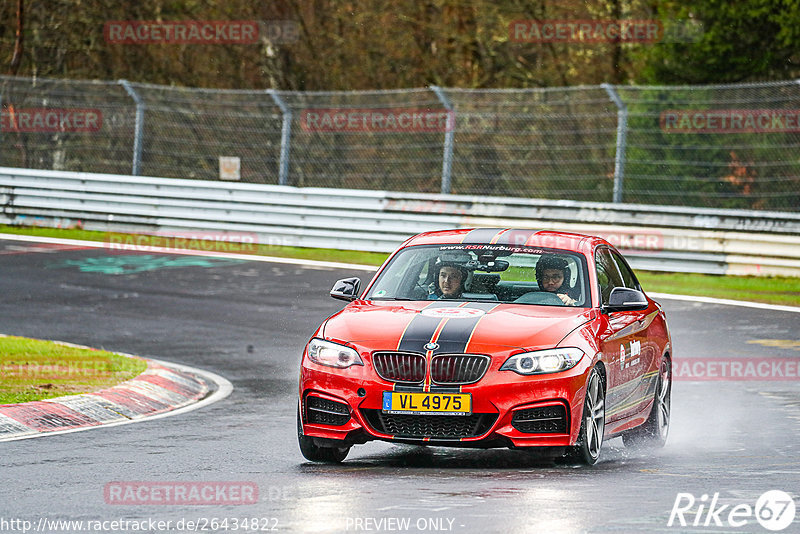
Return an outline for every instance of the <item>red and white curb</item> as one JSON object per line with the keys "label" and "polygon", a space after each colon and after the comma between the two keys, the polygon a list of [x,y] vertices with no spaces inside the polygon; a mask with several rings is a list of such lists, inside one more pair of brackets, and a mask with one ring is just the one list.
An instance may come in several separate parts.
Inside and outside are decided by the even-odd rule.
{"label": "red and white curb", "polygon": [[145,358],[148,366],[146,370],[136,377],[111,388],[96,392],[17,404],[0,405],[0,441],[10,441],[132,423],[180,414],[200,408],[226,398],[233,389],[229,381],[216,374],[178,364]]}

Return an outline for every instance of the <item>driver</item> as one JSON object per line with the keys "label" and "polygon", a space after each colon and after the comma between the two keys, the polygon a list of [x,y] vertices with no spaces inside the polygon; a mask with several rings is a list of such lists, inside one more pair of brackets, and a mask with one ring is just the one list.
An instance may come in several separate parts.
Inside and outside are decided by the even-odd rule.
{"label": "driver", "polygon": [[456,299],[461,297],[464,291],[465,283],[469,274],[467,268],[460,264],[452,261],[441,261],[441,259],[436,262],[434,267],[436,276],[435,281],[431,284],[430,293],[428,297],[429,300],[444,299]]}
{"label": "driver", "polygon": [[570,271],[566,259],[554,254],[545,254],[540,257],[535,267],[536,277],[540,290],[555,293],[558,298],[566,305],[575,306],[578,301],[570,295],[571,291],[568,282],[570,275]]}

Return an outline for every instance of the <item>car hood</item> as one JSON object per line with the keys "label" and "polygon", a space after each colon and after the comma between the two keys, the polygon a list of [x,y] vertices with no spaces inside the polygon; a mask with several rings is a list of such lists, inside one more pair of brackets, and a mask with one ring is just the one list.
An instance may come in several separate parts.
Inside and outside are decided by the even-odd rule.
{"label": "car hood", "polygon": [[327,320],[323,327],[323,337],[334,341],[350,342],[372,350],[396,350],[414,352],[461,353],[468,352],[484,353],[500,347],[528,349],[556,346],[568,333],[590,320],[592,310],[584,308],[478,302],[437,301],[433,302],[415,301],[355,301]]}

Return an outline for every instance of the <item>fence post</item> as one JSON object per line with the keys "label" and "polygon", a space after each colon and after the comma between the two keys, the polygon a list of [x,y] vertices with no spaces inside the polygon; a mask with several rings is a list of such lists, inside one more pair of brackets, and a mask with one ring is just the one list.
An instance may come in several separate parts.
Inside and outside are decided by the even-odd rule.
{"label": "fence post", "polygon": [[132,169],[132,175],[136,176],[140,174],[141,168],[142,151],[143,141],[144,115],[145,105],[140,96],[127,80],[122,79],[118,81],[135,102],[136,106],[135,129]]}
{"label": "fence post", "polygon": [[451,115],[453,120],[447,120],[448,127],[445,133],[445,138],[443,152],[443,159],[441,185],[441,194],[449,194],[451,191],[451,179],[454,143],[455,118],[453,112],[453,108],[451,103],[441,88],[437,86],[430,86],[440,102]]}
{"label": "fence post", "polygon": [[615,163],[613,194],[613,203],[622,203],[622,198],[625,166],[626,164],[627,126],[628,112],[626,104],[620,98],[614,86],[607,83],[601,84],[618,109],[618,118]]}
{"label": "fence post", "polygon": [[290,153],[291,131],[292,111],[285,103],[274,89],[268,89],[267,92],[272,98],[275,104],[281,109],[282,115],[281,146],[280,153],[279,176],[278,185],[288,185],[289,161]]}

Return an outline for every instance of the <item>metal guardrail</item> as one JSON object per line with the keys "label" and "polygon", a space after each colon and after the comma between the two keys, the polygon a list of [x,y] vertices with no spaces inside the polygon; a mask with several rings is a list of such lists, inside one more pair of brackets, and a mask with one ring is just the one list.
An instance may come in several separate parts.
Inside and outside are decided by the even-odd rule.
{"label": "metal guardrail", "polygon": [[791,213],[612,204],[586,202],[403,193],[378,191],[313,188],[37,170],[0,167],[0,221],[9,224],[59,226],[79,226],[91,230],[173,233],[201,230],[233,234],[254,233],[263,244],[389,252],[410,235],[429,230],[478,226],[517,227],[564,230],[604,236],[624,251],[635,268],[660,271],[800,276],[800,215]]}

